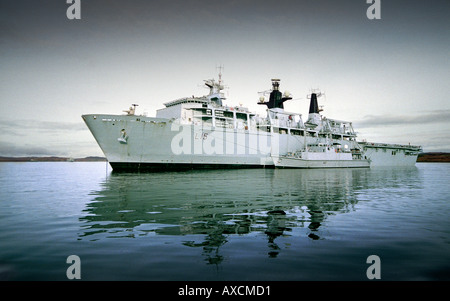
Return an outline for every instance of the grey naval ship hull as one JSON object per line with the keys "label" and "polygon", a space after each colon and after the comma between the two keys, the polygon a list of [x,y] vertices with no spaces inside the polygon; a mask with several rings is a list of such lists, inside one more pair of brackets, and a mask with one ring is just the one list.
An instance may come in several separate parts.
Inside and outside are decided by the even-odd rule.
{"label": "grey naval ship hull", "polygon": [[[343,168],[367,166],[413,166],[421,149],[419,146],[357,142],[356,135],[351,122],[330,119],[321,115],[317,100],[318,94],[312,93],[309,113],[307,121],[303,122],[301,114],[284,111],[283,102],[292,99],[288,93],[282,94],[279,90],[279,79],[273,79],[269,98],[267,102],[261,96],[259,104],[267,106],[267,116],[262,117],[241,106],[230,107],[222,104],[223,98],[221,77],[219,73],[219,81],[209,80],[204,83],[211,89],[207,96],[182,98],[166,103],[164,108],[157,111],[156,117],[135,114],[136,104],[122,115],[88,114],[82,117],[114,171],[146,171],[233,168],[258,168],[293,167],[301,168],[306,164],[284,159],[287,164],[279,164],[279,158],[285,158],[293,153],[306,152],[314,145],[328,145],[338,153],[357,159],[354,163],[338,161],[329,164],[336,168]],[[316,167],[316,162],[308,162],[310,166]]]}
{"label": "grey naval ship hull", "polygon": [[[214,129],[202,126],[186,125],[181,125],[169,119],[120,115],[94,115],[83,115],[84,120],[114,171],[147,171],[232,168],[257,168],[274,167],[273,161],[271,157],[271,145],[272,137],[269,133],[260,131],[254,132],[237,131],[232,129]],[[124,129],[127,137],[126,141],[119,140]],[[293,147],[296,141],[291,141]]]}

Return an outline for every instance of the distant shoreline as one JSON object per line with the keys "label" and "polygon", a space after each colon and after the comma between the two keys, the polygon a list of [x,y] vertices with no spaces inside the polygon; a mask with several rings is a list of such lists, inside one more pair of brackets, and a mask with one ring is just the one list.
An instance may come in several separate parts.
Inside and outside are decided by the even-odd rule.
{"label": "distant shoreline", "polygon": [[27,157],[0,157],[0,162],[104,162],[108,161],[104,157],[92,156],[82,158],[60,157],[52,156],[42,157],[34,156],[31,156]]}
{"label": "distant shoreline", "polygon": [[417,159],[417,162],[441,162],[450,163],[450,153],[440,152],[429,152],[425,153],[420,153]]}
{"label": "distant shoreline", "polygon": [[[0,162],[107,162],[106,158],[97,156],[90,156],[82,158],[59,157],[55,156],[37,157],[39,156],[17,157],[4,157],[0,156]],[[443,162],[450,163],[450,153],[440,152],[429,152],[425,153],[420,153],[418,156],[417,162]]]}

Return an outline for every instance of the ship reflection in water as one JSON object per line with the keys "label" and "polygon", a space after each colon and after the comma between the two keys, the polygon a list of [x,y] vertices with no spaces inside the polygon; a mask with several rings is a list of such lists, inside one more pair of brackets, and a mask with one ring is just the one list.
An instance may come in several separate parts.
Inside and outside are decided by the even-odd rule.
{"label": "ship reflection in water", "polygon": [[[162,236],[168,237],[179,236],[183,246],[194,248],[202,248],[202,254],[208,264],[220,264],[223,259],[220,249],[235,237],[251,236],[252,238],[259,237],[269,257],[277,257],[285,245],[280,246],[278,241],[283,237],[294,237],[307,240],[327,240],[328,230],[322,230],[324,224],[335,215],[355,211],[354,207],[358,200],[359,191],[368,187],[373,170],[359,169],[303,170],[285,170],[268,169],[264,170],[220,170],[160,173],[113,173],[108,176],[100,191],[94,193],[94,197],[84,210],[79,239],[93,241],[98,240],[134,238],[146,238],[150,240]],[[375,184],[386,187],[384,182]],[[378,174],[376,179],[384,179]],[[392,170],[388,173],[392,176]]]}

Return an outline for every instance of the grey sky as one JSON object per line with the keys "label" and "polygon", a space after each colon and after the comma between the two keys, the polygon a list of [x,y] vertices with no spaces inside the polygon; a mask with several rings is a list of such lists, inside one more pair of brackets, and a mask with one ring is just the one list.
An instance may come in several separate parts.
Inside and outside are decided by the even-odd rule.
{"label": "grey sky", "polygon": [[306,97],[312,88],[320,88],[327,96],[319,100],[325,107],[324,116],[353,121],[360,138],[380,142],[421,144],[425,151],[450,151],[449,85],[450,73],[450,2],[443,0],[426,1],[384,0],[381,4],[381,20],[367,20],[366,13],[369,4],[364,0],[257,1],[253,0],[221,1],[81,0],[81,20],[68,20],[66,16],[68,5],[65,0],[32,1],[19,0],[11,1],[0,0],[0,92],[1,112],[0,155],[52,154],[72,156],[101,155],[101,151],[81,120],[81,113],[120,113],[132,103],[140,104],[138,113],[146,110],[151,117],[167,101],[185,96],[206,94],[206,90],[201,87],[203,80],[217,76],[216,65],[224,65],[223,77],[227,86],[228,104],[234,105],[240,103],[264,115],[263,107],[257,105],[258,91],[269,89],[271,77],[281,78],[281,89],[290,91],[296,100],[286,103],[286,109],[307,114],[308,104]]}

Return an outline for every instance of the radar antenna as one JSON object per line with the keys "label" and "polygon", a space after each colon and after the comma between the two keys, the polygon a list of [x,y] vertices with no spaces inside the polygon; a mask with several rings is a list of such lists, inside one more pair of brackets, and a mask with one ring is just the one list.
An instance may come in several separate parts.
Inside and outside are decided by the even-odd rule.
{"label": "radar antenna", "polygon": [[[267,109],[277,108],[284,109],[283,103],[288,100],[292,99],[292,98],[290,94],[291,93],[285,92],[285,96],[279,91],[280,79],[274,78],[275,79],[271,79],[272,83],[272,89],[270,93],[269,100],[268,102],[263,101],[265,100],[264,96],[261,96],[259,100],[258,104],[265,105],[269,108]],[[264,94],[267,92],[265,91],[261,92],[259,92]]]}

